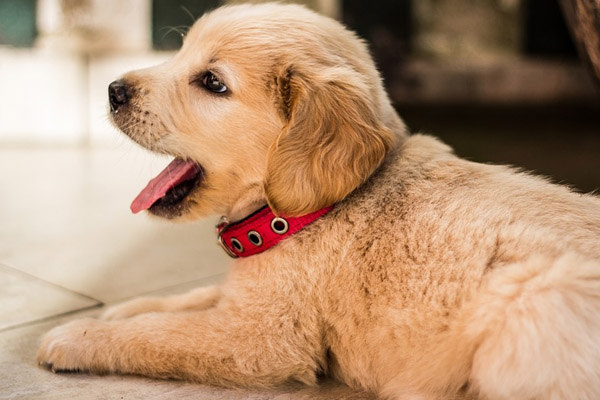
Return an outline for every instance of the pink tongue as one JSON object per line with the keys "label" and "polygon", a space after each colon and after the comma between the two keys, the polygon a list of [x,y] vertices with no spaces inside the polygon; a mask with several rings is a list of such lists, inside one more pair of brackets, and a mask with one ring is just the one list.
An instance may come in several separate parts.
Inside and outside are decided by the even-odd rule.
{"label": "pink tongue", "polygon": [[139,193],[130,206],[132,212],[135,213],[148,209],[159,199],[163,197],[170,189],[183,182],[194,178],[199,173],[199,168],[197,164],[191,161],[185,161],[179,158],[175,158],[157,177],[153,178],[143,190]]}

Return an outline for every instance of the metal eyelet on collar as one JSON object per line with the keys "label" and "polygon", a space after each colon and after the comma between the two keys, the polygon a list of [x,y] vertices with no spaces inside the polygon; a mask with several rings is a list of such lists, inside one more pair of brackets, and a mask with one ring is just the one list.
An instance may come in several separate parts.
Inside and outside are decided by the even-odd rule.
{"label": "metal eyelet on collar", "polygon": [[288,223],[285,219],[280,217],[275,217],[277,218],[273,218],[270,225],[273,232],[280,235],[284,234],[288,231],[289,227]]}
{"label": "metal eyelet on collar", "polygon": [[235,238],[231,238],[230,240],[231,244],[237,252],[238,252],[242,253],[244,250],[244,248],[242,244],[239,240]]}
{"label": "metal eyelet on collar", "polygon": [[263,243],[262,237],[257,231],[253,230],[252,230],[247,233],[248,240],[255,246],[260,247]]}

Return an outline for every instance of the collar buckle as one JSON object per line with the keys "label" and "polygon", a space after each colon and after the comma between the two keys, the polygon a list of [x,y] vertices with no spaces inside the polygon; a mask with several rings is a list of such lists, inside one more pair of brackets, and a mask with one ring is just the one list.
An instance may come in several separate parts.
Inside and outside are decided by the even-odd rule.
{"label": "collar buckle", "polygon": [[217,242],[223,249],[231,258],[237,258],[239,257],[232,249],[227,246],[222,237],[222,234],[226,231],[230,224],[230,222],[227,217],[222,216],[216,226],[217,238]]}

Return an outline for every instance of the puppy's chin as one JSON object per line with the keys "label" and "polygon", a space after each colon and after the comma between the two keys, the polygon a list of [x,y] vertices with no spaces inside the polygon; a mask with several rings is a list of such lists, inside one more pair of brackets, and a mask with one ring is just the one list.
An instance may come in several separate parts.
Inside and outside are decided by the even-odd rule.
{"label": "puppy's chin", "polygon": [[154,216],[168,219],[176,221],[183,221],[192,219],[191,211],[195,204],[193,197],[198,196],[202,186],[202,178],[183,183],[173,188],[163,197],[158,200],[150,206],[147,211]]}
{"label": "puppy's chin", "polygon": [[154,206],[147,210],[147,211],[150,216],[162,219],[167,219],[173,222],[178,223],[182,223],[192,221],[200,218],[194,216],[191,212],[191,206],[187,204],[183,204],[179,207],[170,207]]}

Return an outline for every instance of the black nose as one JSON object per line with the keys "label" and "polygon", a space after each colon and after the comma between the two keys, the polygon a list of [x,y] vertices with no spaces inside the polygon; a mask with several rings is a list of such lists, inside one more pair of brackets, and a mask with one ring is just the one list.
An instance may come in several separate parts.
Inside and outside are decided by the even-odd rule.
{"label": "black nose", "polygon": [[130,97],[128,86],[122,80],[118,80],[113,82],[109,86],[109,100],[111,111],[114,112],[121,106],[125,105],[129,101]]}

